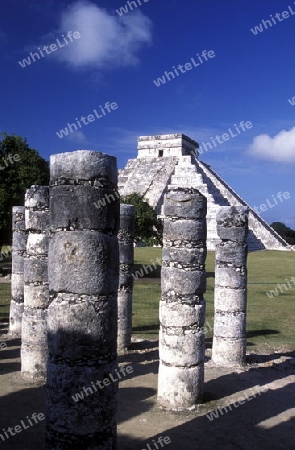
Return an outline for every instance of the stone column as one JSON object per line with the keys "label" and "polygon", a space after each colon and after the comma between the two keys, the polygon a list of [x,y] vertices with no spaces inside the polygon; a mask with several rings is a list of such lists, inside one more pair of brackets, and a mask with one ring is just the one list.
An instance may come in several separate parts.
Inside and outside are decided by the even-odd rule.
{"label": "stone column", "polygon": [[205,315],[205,300],[203,296],[206,288],[206,274],[205,270],[206,250],[206,222],[207,200],[197,189],[175,188],[171,186],[165,198],[164,210],[163,254],[161,279],[162,285],[162,295],[160,303],[160,328],[159,345],[160,361],[158,381],[158,403],[166,409],[179,410],[191,408],[202,401],[204,377],[205,341],[204,329]]}
{"label": "stone column", "polygon": [[47,312],[49,301],[48,272],[49,217],[49,186],[34,186],[26,191],[25,200],[25,216],[26,228],[28,235],[26,256],[24,260],[24,309],[22,329],[21,364],[22,375],[35,379],[46,379],[47,363]]}
{"label": "stone column", "polygon": [[133,205],[121,204],[120,207],[120,229],[118,234],[119,248],[120,269],[118,297],[118,353],[122,355],[131,343],[132,329],[132,308],[133,282],[132,271],[134,263],[134,243],[135,221],[135,209]]}
{"label": "stone column", "polygon": [[9,331],[10,336],[21,337],[22,327],[22,319],[24,307],[24,258],[26,250],[27,234],[25,228],[25,208],[21,206],[16,206],[12,208],[12,230],[13,234],[12,239],[12,265],[11,288],[10,318]]}
{"label": "stone column", "polygon": [[[65,450],[72,448],[110,450],[116,448],[116,442],[117,350],[117,297],[119,274],[119,255],[117,234],[119,226],[119,196],[117,192],[117,169],[116,158],[94,151],[81,150],[51,156],[50,221],[52,234],[49,245],[49,285],[51,302],[48,311],[48,335],[49,357],[47,379],[46,417],[47,421],[46,450]],[[95,203],[102,205],[98,210]]]}
{"label": "stone column", "polygon": [[248,229],[248,207],[228,206],[220,208],[216,216],[217,222],[217,231],[220,241],[216,247],[216,257],[214,306],[215,312],[212,354],[212,359],[215,364],[228,367],[242,366],[245,362],[246,352],[246,315],[247,293],[247,249],[246,240]]}

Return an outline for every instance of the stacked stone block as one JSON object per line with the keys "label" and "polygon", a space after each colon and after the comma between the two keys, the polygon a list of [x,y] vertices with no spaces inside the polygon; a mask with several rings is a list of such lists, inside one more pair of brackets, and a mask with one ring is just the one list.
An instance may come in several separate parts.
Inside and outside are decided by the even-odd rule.
{"label": "stacked stone block", "polygon": [[25,215],[26,229],[28,234],[26,254],[24,261],[24,310],[22,328],[21,365],[22,375],[35,379],[46,379],[48,349],[47,344],[47,311],[49,303],[48,268],[49,222],[49,186],[33,186],[26,191],[25,200]]}
{"label": "stacked stone block", "polygon": [[21,337],[22,329],[22,319],[24,308],[24,258],[26,251],[27,234],[25,227],[25,207],[19,206],[12,207],[12,265],[11,288],[10,318],[9,329],[10,336]]}
{"label": "stacked stone block", "polygon": [[220,208],[217,214],[217,232],[221,240],[216,247],[215,292],[214,306],[215,310],[214,331],[212,353],[212,358],[215,364],[228,367],[242,366],[245,362],[246,352],[246,317],[247,295],[247,247],[246,240],[248,229],[248,207],[231,206]]}
{"label": "stacked stone block", "polygon": [[135,221],[135,210],[134,206],[125,204],[120,204],[120,229],[118,234],[119,248],[119,260],[120,262],[118,300],[118,353],[122,355],[129,346],[130,346],[132,333],[132,309],[133,281],[132,272],[134,261],[134,243]]}
{"label": "stacked stone block", "polygon": [[162,272],[162,295],[160,303],[160,330],[159,345],[160,361],[158,381],[158,403],[166,409],[176,410],[187,409],[202,401],[204,377],[205,341],[204,329],[205,315],[205,300],[203,295],[206,288],[206,274],[205,270],[206,252],[206,219],[207,205],[206,198],[195,189],[177,188],[171,186],[166,195],[164,205],[164,222]]}
{"label": "stacked stone block", "polygon": [[[119,257],[117,233],[119,225],[119,205],[117,189],[117,167],[115,158],[99,152],[80,150],[70,153],[59,154],[51,156],[50,219],[52,234],[49,246],[49,283],[51,303],[48,309],[48,336],[49,356],[47,382],[47,422],[46,449],[56,449],[63,450],[72,448],[110,450],[116,449],[116,405],[117,385],[115,373],[117,366],[117,297],[119,273]],[[75,401],[73,397],[80,392],[84,392],[85,400]],[[107,377],[110,382],[106,385],[95,387]],[[93,203],[105,205],[98,209]],[[104,201],[112,197],[114,201]],[[110,380],[110,373],[115,381]]]}
{"label": "stacked stone block", "polygon": [[202,162],[198,156],[198,143],[181,134],[172,134],[170,135],[142,136],[138,138],[138,151],[137,158],[128,160],[125,168],[119,171],[119,190],[121,195],[127,195],[133,193],[138,193],[156,210],[157,214],[163,216],[162,208],[164,196],[170,184],[188,188],[197,188],[207,199],[207,248],[214,250],[218,239],[216,231],[216,210],[221,206],[248,206],[250,211],[249,216],[249,232],[247,241],[249,250],[274,249],[279,250],[291,250],[291,246],[287,243],[259,216],[246,203],[209,165]]}
{"label": "stacked stone block", "polygon": [[178,133],[176,134],[161,135],[149,136],[140,136],[138,139],[138,158],[155,157],[168,157],[182,155],[190,155],[191,153],[195,154],[196,150],[199,146],[199,144],[193,140],[183,134]]}

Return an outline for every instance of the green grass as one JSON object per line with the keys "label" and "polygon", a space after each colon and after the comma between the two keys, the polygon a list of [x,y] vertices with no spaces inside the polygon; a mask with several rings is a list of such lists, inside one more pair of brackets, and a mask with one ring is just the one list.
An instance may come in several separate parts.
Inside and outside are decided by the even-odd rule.
{"label": "green grass", "polygon": [[[270,351],[294,348],[295,340],[293,331],[295,312],[295,287],[287,290],[272,299],[267,297],[266,292],[277,287],[277,283],[284,283],[295,275],[295,253],[280,251],[251,252],[248,256],[248,305],[247,318],[248,350]],[[145,276],[134,283],[133,332],[135,336],[156,339],[158,335],[158,311],[160,296],[160,278],[150,278],[159,274],[158,270]],[[206,320],[209,324],[206,339],[208,346],[210,346],[212,334],[209,327],[213,327],[213,312],[215,256],[215,252],[209,252],[206,263],[207,277],[207,291],[205,295],[207,304],[206,311]],[[141,264],[150,264],[158,258],[161,258],[161,248],[135,248],[135,261],[137,271]]]}
{"label": "green grass", "polygon": [[[295,301],[295,285],[272,299],[267,297],[266,292],[277,287],[277,283],[284,284],[295,275],[295,252],[263,251],[250,253],[248,257],[248,312],[247,316],[248,350],[259,351],[270,351],[286,349],[294,349],[295,342],[294,333]],[[159,302],[161,294],[160,275],[160,267],[134,282],[133,315],[133,336],[151,339],[157,339],[159,325],[158,314]],[[209,328],[213,326],[214,264],[215,253],[209,251],[206,264],[207,276],[207,291],[205,295],[207,306],[206,321],[210,324],[206,338],[209,347],[213,333]],[[161,259],[161,248],[135,248],[135,260],[136,270],[141,270],[142,264],[149,265],[156,264],[157,258]],[[7,321],[9,316],[10,284],[6,283],[0,283],[0,321]]]}
{"label": "green grass", "polygon": [[[0,283],[0,322],[7,322],[9,318],[9,307],[10,303],[11,293],[10,283]],[[11,264],[12,262],[11,257],[6,258],[0,259],[0,271],[4,270],[4,274],[9,272],[5,272],[5,269],[11,268]],[[3,246],[1,250],[2,253],[6,253],[11,250],[11,247],[7,246]]]}
{"label": "green grass", "polygon": [[0,322],[8,322],[9,318],[9,307],[10,303],[11,293],[10,283],[1,283],[0,286]]}

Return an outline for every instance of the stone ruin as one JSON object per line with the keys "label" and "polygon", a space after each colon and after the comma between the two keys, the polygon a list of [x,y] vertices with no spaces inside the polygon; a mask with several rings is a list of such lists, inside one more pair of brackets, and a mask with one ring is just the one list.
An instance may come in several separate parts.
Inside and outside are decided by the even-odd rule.
{"label": "stone ruin", "polygon": [[[13,295],[11,310],[11,324],[22,328],[22,375],[34,379],[39,377],[46,381],[46,450],[65,450],[71,448],[81,448],[97,450],[112,450],[116,449],[117,354],[125,352],[131,342],[132,318],[132,283],[134,208],[130,205],[120,205],[117,193],[117,170],[115,158],[96,151],[80,150],[51,156],[51,176],[50,187],[33,186],[26,193],[26,227],[24,227],[24,208],[14,208],[13,266],[19,285],[12,285]],[[160,315],[158,405],[168,410],[189,410],[202,401],[204,385],[205,335],[205,313],[207,220],[208,199],[197,189],[170,185],[165,196],[163,205],[164,223],[162,269],[162,294],[159,307]],[[215,312],[213,359],[216,364],[237,367],[245,363],[247,278],[246,261],[247,251],[248,211],[246,207],[221,207],[217,217],[217,226]],[[82,391],[87,392],[87,401],[75,403],[72,396]],[[100,202],[103,206],[98,209],[93,205],[107,196],[113,196],[113,202]],[[95,387],[105,378],[109,381],[102,390]]]}
{"label": "stone ruin", "polygon": [[158,381],[158,402],[166,408],[175,410],[193,407],[197,403],[202,401],[204,377],[205,343],[204,325],[205,321],[205,301],[203,295],[206,288],[206,274],[205,270],[206,250],[206,224],[207,202],[205,197],[196,190],[175,187],[168,190],[164,204],[164,213],[163,248],[161,282],[162,288],[162,295],[160,303],[160,319],[159,352],[160,363]]}
{"label": "stone ruin", "polygon": [[220,240],[216,247],[216,251],[214,301],[214,330],[212,350],[212,359],[215,364],[230,367],[241,366],[245,364],[246,354],[246,318],[247,296],[247,246],[246,242],[248,231],[248,209],[245,207],[224,207],[219,210],[217,214],[217,230]]}
{"label": "stone ruin", "polygon": [[119,262],[120,266],[119,275],[118,304],[118,331],[117,348],[119,354],[123,354],[130,345],[131,344],[132,326],[132,309],[133,283],[134,279],[132,275],[134,260],[134,246],[135,220],[135,209],[133,205],[121,204],[120,207],[120,228],[118,233],[119,251]]}
{"label": "stone ruin", "polygon": [[24,309],[22,321],[21,369],[23,376],[35,379],[46,379],[46,368],[48,356],[47,333],[47,311],[49,303],[48,262],[49,230],[49,188],[45,186],[33,186],[26,191],[25,200],[25,221],[27,236],[26,254],[24,260]]}
{"label": "stone ruin", "polygon": [[198,152],[199,144],[183,134],[167,134],[169,135],[143,136],[138,138],[138,153],[137,158],[128,160],[125,168],[119,171],[118,189],[121,195],[125,196],[136,192],[141,195],[157,212],[159,216],[163,217],[163,207],[164,197],[168,190],[170,185],[176,185],[180,187],[197,189],[207,198],[207,246],[208,250],[214,250],[219,240],[216,224],[216,214],[221,206],[240,206],[247,207],[249,211],[249,231],[247,239],[247,244],[250,251],[266,249],[271,250],[291,250],[290,246],[226,183],[208,164],[200,161]]}
{"label": "stone ruin", "polygon": [[[101,389],[97,389],[94,383],[105,379],[117,370],[117,322],[118,318],[117,295],[119,276],[119,251],[117,235],[119,224],[120,207],[118,198],[98,210],[94,206],[94,202],[117,191],[117,167],[115,158],[98,152],[81,150],[76,152],[53,155],[50,161],[50,224],[52,234],[49,245],[49,280],[50,302],[48,310],[48,360],[46,414],[47,422],[46,449],[88,448],[95,449],[113,449],[116,444],[116,398],[118,383],[113,382]],[[96,388],[95,395],[90,395],[85,402],[75,403],[71,396],[82,390]]]}
{"label": "stone ruin", "polygon": [[12,265],[11,288],[10,318],[9,321],[9,332],[12,337],[21,337],[22,327],[22,317],[24,309],[24,258],[26,253],[27,235],[25,224],[25,207],[15,206],[12,210]]}

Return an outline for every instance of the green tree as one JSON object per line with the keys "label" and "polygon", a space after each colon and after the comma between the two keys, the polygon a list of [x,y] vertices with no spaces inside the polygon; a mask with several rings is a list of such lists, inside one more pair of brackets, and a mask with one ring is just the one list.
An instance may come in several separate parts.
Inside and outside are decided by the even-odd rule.
{"label": "green tree", "polygon": [[32,185],[49,185],[49,163],[42,158],[35,149],[29,148],[26,138],[15,135],[9,135],[6,133],[1,133],[0,144],[0,247],[5,244],[11,244],[12,232],[12,206],[24,206],[24,199],[25,191]]}
{"label": "green tree", "polygon": [[143,200],[143,197],[136,193],[134,193],[129,195],[121,197],[121,203],[131,204],[135,206],[135,242],[143,242],[148,245],[162,245],[162,237],[163,231],[162,220],[157,219],[157,215],[153,208],[147,202]]}
{"label": "green tree", "polygon": [[295,230],[293,230],[285,225],[284,223],[280,222],[273,222],[270,226],[288,243],[291,245],[295,245]]}

